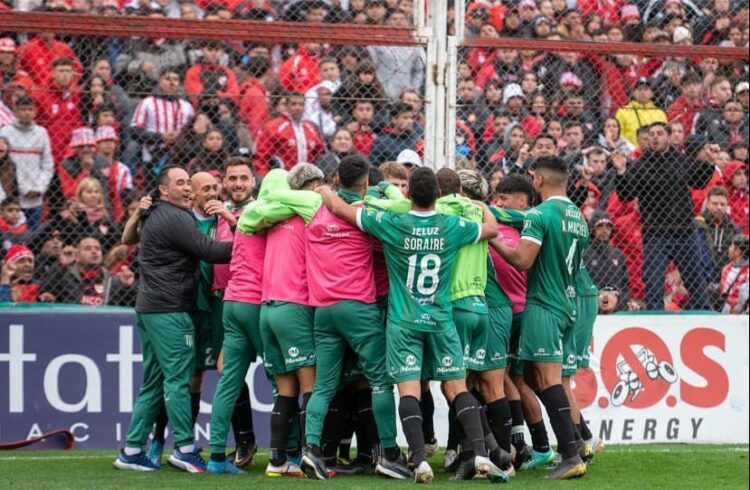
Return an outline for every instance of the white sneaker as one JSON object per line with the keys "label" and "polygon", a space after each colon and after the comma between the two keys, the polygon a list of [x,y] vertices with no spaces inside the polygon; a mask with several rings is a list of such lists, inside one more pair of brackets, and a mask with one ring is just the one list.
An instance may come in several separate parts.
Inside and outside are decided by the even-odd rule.
{"label": "white sneaker", "polygon": [[443,466],[444,470],[446,470],[454,464],[457,459],[458,456],[456,451],[454,450],[446,450],[444,457],[444,462]]}
{"label": "white sneaker", "polygon": [[437,453],[439,449],[439,445],[436,439],[433,443],[426,443],[425,446],[425,451],[427,458],[431,457]]}
{"label": "white sneaker", "polygon": [[477,476],[487,478],[494,483],[501,483],[508,482],[510,478],[508,474],[499,469],[489,458],[485,457],[475,456],[474,461],[474,466]]}
{"label": "white sneaker", "polygon": [[587,443],[591,446],[594,452],[594,454],[604,451],[605,447],[605,445],[604,440],[598,437],[592,437],[591,439],[584,441]]}
{"label": "white sneaker", "polygon": [[265,472],[266,477],[274,478],[279,477],[300,477],[302,473],[300,467],[297,465],[288,461],[278,466],[272,465],[270,462],[267,466]]}
{"label": "white sneaker", "polygon": [[431,467],[427,461],[422,461],[416,469],[414,473],[415,479],[415,483],[430,484],[434,479],[434,475],[433,471]]}

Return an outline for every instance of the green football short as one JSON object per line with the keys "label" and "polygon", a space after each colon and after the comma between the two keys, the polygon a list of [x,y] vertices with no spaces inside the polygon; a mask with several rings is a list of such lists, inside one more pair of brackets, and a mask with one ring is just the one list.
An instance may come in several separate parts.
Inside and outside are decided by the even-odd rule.
{"label": "green football short", "polygon": [[190,315],[195,329],[195,338],[196,358],[195,367],[196,371],[211,370],[216,369],[216,364],[222,347],[224,334],[223,319],[223,302],[221,298],[212,296],[211,301],[211,311],[194,310]]}
{"label": "green football short", "polygon": [[393,323],[389,323],[386,329],[386,368],[389,378],[395,383],[414,380],[427,379],[441,381],[465,378],[465,370],[461,342],[455,327],[451,323],[443,332],[422,332]]}
{"label": "green football short", "polygon": [[[573,376],[578,368],[589,368],[590,360],[590,346],[592,334],[598,311],[598,295],[588,295],[586,296],[578,296],[578,304],[576,321],[573,326],[575,341],[575,346],[576,364],[575,368],[567,367],[563,369],[562,376]],[[566,352],[566,358],[568,353]]]}
{"label": "green football short", "polygon": [[302,368],[315,365],[315,352],[313,334],[313,319],[314,311],[312,307],[293,303],[278,301],[270,301],[263,304],[261,308],[260,327],[264,352],[263,357],[265,369],[272,375],[290,373]]}
{"label": "green football short", "polygon": [[550,311],[539,305],[527,303],[521,319],[521,331],[519,345],[519,359],[526,361],[548,363],[562,363],[564,368],[575,365],[575,338],[572,322],[561,315]]}
{"label": "green football short", "polygon": [[499,369],[504,369],[507,365],[507,353],[511,322],[511,312],[509,307],[489,308],[489,314],[477,313],[453,307],[453,318],[462,346],[466,370],[477,371],[487,371]]}
{"label": "green football short", "polygon": [[523,361],[519,359],[519,346],[521,327],[521,322],[523,311],[516,314],[513,313],[510,333],[508,353],[510,367],[510,374],[516,376],[524,376],[524,365]]}

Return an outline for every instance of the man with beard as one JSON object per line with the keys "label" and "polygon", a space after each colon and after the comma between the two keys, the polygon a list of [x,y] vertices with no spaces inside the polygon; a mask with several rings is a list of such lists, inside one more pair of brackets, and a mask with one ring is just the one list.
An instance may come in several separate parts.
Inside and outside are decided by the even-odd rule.
{"label": "man with beard", "polygon": [[4,258],[2,267],[0,269],[0,302],[36,302],[40,285],[33,282],[34,264],[34,255],[30,249],[24,245],[17,244],[10,247]]}

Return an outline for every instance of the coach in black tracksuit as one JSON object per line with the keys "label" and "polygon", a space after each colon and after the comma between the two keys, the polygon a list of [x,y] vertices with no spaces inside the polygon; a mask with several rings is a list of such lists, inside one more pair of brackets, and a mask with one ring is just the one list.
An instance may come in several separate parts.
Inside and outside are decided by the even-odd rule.
{"label": "coach in black tracksuit", "polygon": [[191,191],[188,174],[180,167],[165,168],[159,178],[159,197],[150,209],[141,215],[139,260],[141,273],[136,303],[137,323],[143,349],[144,381],[135,404],[126,443],[126,451],[144,447],[161,406],[165,402],[176,445],[180,453],[170,457],[170,464],[188,470],[185,461],[203,465],[193,443],[190,385],[194,370],[195,352],[192,322],[188,312],[194,309],[200,259],[212,263],[228,263],[231,257],[232,243],[216,241],[200,232],[190,211]]}

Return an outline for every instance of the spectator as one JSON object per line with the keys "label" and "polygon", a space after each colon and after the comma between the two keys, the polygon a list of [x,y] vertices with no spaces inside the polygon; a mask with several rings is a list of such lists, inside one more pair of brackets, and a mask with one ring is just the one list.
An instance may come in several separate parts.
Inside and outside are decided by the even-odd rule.
{"label": "spectator", "polygon": [[333,93],[342,85],[341,71],[336,59],[329,57],[325,57],[319,61],[319,71],[322,82],[323,81],[333,82]]}
{"label": "spectator", "polygon": [[244,68],[248,76],[240,86],[239,113],[241,118],[245,123],[251,136],[254,137],[261,126],[268,121],[269,117],[268,91],[266,87],[269,77],[272,72],[269,58],[265,56],[247,57]]}
{"label": "spectator", "polygon": [[20,244],[16,244],[9,249],[5,255],[0,272],[0,303],[7,302],[36,302],[40,285],[34,281],[34,255],[28,247]]}
{"label": "spectator", "polygon": [[696,120],[694,131],[695,134],[707,135],[710,127],[714,126],[714,121],[722,119],[723,113],[723,109],[725,104],[732,99],[733,92],[731,84],[729,80],[723,77],[715,77],[710,84],[709,99],[704,110],[700,112]]}
{"label": "spectator", "polygon": [[599,288],[599,309],[598,314],[605,315],[616,313],[620,308],[621,292],[615,287],[610,285]]}
{"label": "spectator", "polygon": [[[168,158],[169,150],[174,144],[183,128],[187,125],[194,113],[192,105],[186,100],[180,98],[179,94],[181,81],[179,73],[175,69],[167,68],[159,75],[158,86],[154,94],[143,99],[136,108],[131,121],[130,133],[133,140],[138,143],[143,145],[141,159],[143,166],[142,172],[148,188],[152,186],[159,171],[165,165]],[[129,161],[125,163],[133,168]]]}
{"label": "spectator", "polygon": [[[423,112],[424,104],[423,100],[417,90],[411,89],[405,89],[402,93],[398,101],[410,105],[414,116],[414,130],[420,139],[424,136],[424,131],[425,121]],[[387,125],[387,121],[383,121],[381,116],[381,125],[380,129],[382,130],[385,125]]]}
{"label": "spectator", "polygon": [[748,116],[744,113],[740,102],[735,100],[729,100],[724,104],[721,118],[712,119],[707,129],[706,135],[709,140],[718,144],[724,148],[727,148],[732,137],[742,137],[747,138],[750,127],[748,124]]}
{"label": "spectator", "polygon": [[[502,142],[502,146],[493,153],[484,155],[484,159],[488,168],[498,168],[504,171],[506,174],[511,172],[516,165],[521,149],[528,143],[524,129],[518,122],[512,122],[507,125],[504,131]],[[491,146],[487,150],[492,152],[493,147]]]}
{"label": "spectator", "polygon": [[410,175],[416,168],[424,166],[423,165],[422,159],[416,151],[410,149],[406,149],[402,151],[397,155],[396,162],[406,168]]}
{"label": "spectator", "polygon": [[370,153],[370,161],[375,167],[387,161],[397,161],[397,156],[405,149],[415,149],[419,137],[414,131],[414,118],[412,108],[410,105],[402,103],[395,103],[390,111],[391,119],[391,126],[375,140]]}
{"label": "spectator", "polygon": [[706,186],[713,172],[712,166],[695,158],[702,149],[711,154],[718,152],[718,148],[707,143],[704,138],[697,137],[690,141],[685,156],[669,146],[667,127],[665,123],[653,123],[649,128],[650,145],[632,167],[628,168],[626,158],[621,155],[613,158],[613,163],[618,175],[614,181],[619,198],[625,201],[638,200],[643,222],[644,264],[643,268],[648,310],[660,310],[664,308],[663,289],[667,266],[670,260],[676,261],[690,294],[690,303],[694,309],[708,309],[707,286],[703,270],[695,265],[695,258],[701,256],[699,237],[693,223],[693,204],[690,194],[690,188],[702,188]]}
{"label": "spectator", "polygon": [[369,155],[377,136],[372,128],[372,124],[375,113],[374,103],[371,100],[363,99],[355,101],[352,116],[352,121],[348,123],[346,127],[352,135],[354,148],[356,151],[365,155]]}
{"label": "spectator", "polygon": [[748,237],[740,235],[734,237],[730,246],[728,257],[730,262],[724,267],[721,273],[720,294],[719,300],[717,306],[717,310],[726,314],[747,314],[748,300],[748,283],[750,275],[750,269],[748,265],[748,258],[749,252]]}
{"label": "spectator", "polygon": [[696,219],[697,226],[703,231],[711,257],[712,265],[712,275],[710,279],[712,283],[717,283],[720,278],[722,264],[726,264],[728,257],[728,250],[733,238],[739,231],[728,215],[728,193],[724,187],[712,187],[708,192],[704,211]]}
{"label": "spectator", "polygon": [[386,17],[388,12],[384,0],[367,0],[366,4],[366,8],[367,24],[382,24],[386,21]]}
{"label": "spectator", "polygon": [[519,54],[517,50],[496,48],[494,52],[491,61],[479,69],[476,80],[477,85],[482,91],[488,82],[493,81],[504,87],[510,84],[517,84],[522,81],[523,73],[523,69],[518,62]]}
{"label": "spectator", "polygon": [[77,241],[75,255],[77,261],[66,268],[58,267],[46,278],[39,290],[39,301],[78,304],[93,306],[107,305],[128,306],[133,306],[135,301],[135,278],[131,270],[123,270],[115,277],[102,266],[103,259],[101,243],[93,236],[84,236]]}
{"label": "spectator", "polygon": [[743,108],[744,112],[750,111],[750,82],[744,81],[738,83],[735,91],[737,100],[739,100]]}
{"label": "spectator", "polygon": [[203,43],[201,60],[189,68],[185,74],[185,92],[194,105],[198,102],[200,95],[208,94],[239,101],[240,90],[234,72],[229,68],[218,63],[225,54],[225,47],[223,43],[216,41],[207,41]]}
{"label": "spectator", "polygon": [[750,212],[748,200],[750,196],[748,192],[748,170],[746,164],[738,161],[731,161],[727,166],[725,173],[725,185],[728,191],[729,214],[735,224],[746,234],[748,233],[748,224],[750,217]]}
{"label": "spectator", "polygon": [[74,62],[69,58],[58,58],[51,63],[52,71],[49,79],[35,97],[38,114],[37,119],[38,124],[44,127],[48,132],[52,147],[52,153],[56,166],[60,165],[66,156],[71,133],[73,129],[82,125],[80,101],[81,93],[75,82]]}
{"label": "spectator", "polygon": [[[58,174],[62,196],[54,196],[57,198],[71,199],[74,195],[81,181],[89,177],[95,176],[95,149],[96,143],[94,131],[87,127],[82,127],[73,130],[70,146],[75,153],[62,162]],[[105,178],[104,185],[107,183]]]}
{"label": "spectator", "polygon": [[10,156],[10,147],[7,138],[0,137],[0,203],[8,197],[17,198],[18,189],[17,188],[15,166]]}
{"label": "spectator", "polygon": [[173,153],[171,159],[171,163],[184,166],[199,152],[203,141],[208,131],[215,128],[209,117],[203,112],[196,112],[182,129],[179,134],[173,147]]}
{"label": "spectator", "polygon": [[333,136],[337,129],[337,125],[342,119],[334,115],[332,111],[332,99],[336,84],[328,80],[324,80],[319,84],[309,90],[305,95],[305,110],[303,118],[307,121],[315,124],[322,135],[326,140],[330,140]]}
{"label": "spectator", "polygon": [[348,156],[359,155],[354,146],[351,132],[345,128],[340,128],[335,133],[332,139],[330,151],[319,157],[314,163],[323,171],[327,181],[331,179],[330,178],[337,168],[340,160]]}
{"label": "spectator", "polygon": [[702,79],[696,72],[689,72],[681,79],[681,95],[671,104],[667,110],[667,117],[670,123],[676,121],[682,122],[683,126],[692,129],[695,125],[697,116],[703,108],[703,103],[701,99]]}
{"label": "spectator", "polygon": [[28,238],[28,226],[16,197],[6,197],[0,204],[0,249],[5,250],[15,243],[19,243],[26,242]]}
{"label": "spectator", "polygon": [[213,119],[215,127],[222,133],[227,151],[232,155],[245,155],[249,154],[253,145],[253,140],[247,127],[238,114],[238,106],[230,99],[218,99],[215,106]]}
{"label": "spectator", "polygon": [[[386,94],[391,101],[397,101],[404,89],[411,89],[422,90],[423,86],[426,66],[422,51],[418,48],[399,46],[370,46],[368,51],[375,65],[377,75],[384,88]],[[387,23],[391,27],[408,28],[409,24],[406,16],[400,9],[389,12]]]}
{"label": "spectator", "polygon": [[[129,114],[134,106],[133,102],[123,88],[123,87],[114,81],[112,71],[112,65],[108,58],[100,58],[93,62],[89,77],[101,77],[105,82],[105,90],[110,97],[104,100],[102,105],[97,107],[108,106],[113,103],[115,110],[112,112],[118,117]],[[107,125],[113,125],[109,122]]]}
{"label": "spectator", "polygon": [[[95,137],[96,147],[96,161],[95,166],[107,180],[107,188],[111,194],[115,194],[120,197],[133,188],[133,181],[130,169],[125,165],[116,159],[116,155],[119,144],[119,138],[114,128],[110,126],[101,126],[96,129]],[[122,217],[115,212],[114,217],[116,222],[120,221]]]}
{"label": "spectator", "polygon": [[526,133],[527,137],[532,140],[542,132],[543,127],[541,122],[535,117],[529,113],[525,106],[526,100],[520,85],[513,83],[505,86],[503,93],[503,104],[512,122],[516,122],[520,123]]}
{"label": "spectator", "polygon": [[608,117],[604,122],[602,130],[597,139],[597,144],[603,149],[609,152],[619,151],[621,153],[625,155],[630,155],[635,149],[635,145],[621,136],[621,132],[619,120],[614,117]]}
{"label": "spectator", "polygon": [[279,69],[279,77],[281,85],[285,90],[297,92],[303,94],[321,82],[318,67],[319,60],[322,50],[321,45],[316,43],[301,43],[298,47],[296,54],[284,62]]}
{"label": "spectator", "polygon": [[667,117],[665,113],[652,102],[654,94],[648,79],[642,77],[638,79],[633,89],[632,100],[626,105],[620,108],[615,115],[620,124],[622,136],[633,144],[637,143],[636,133],[639,128],[644,127],[649,127],[652,123],[659,122],[667,123]]}
{"label": "spectator", "polygon": [[303,120],[304,108],[304,95],[292,92],[287,94],[286,112],[264,125],[259,132],[256,139],[256,150],[254,158],[256,172],[263,177],[270,169],[278,167],[289,170],[299,162],[317,161],[315,160],[326,151],[325,143],[317,128],[314,124]]}
{"label": "spectator", "polygon": [[592,227],[592,240],[590,245],[584,253],[583,259],[595,285],[601,290],[608,286],[613,286],[621,293],[623,298],[627,298],[629,294],[629,287],[630,279],[628,274],[626,257],[620,249],[610,244],[614,227],[614,223],[605,212],[594,216],[591,221]]}
{"label": "spectator", "polygon": [[36,113],[35,101],[27,97],[22,97],[15,103],[15,114],[16,120],[13,124],[0,129],[0,138],[4,138],[10,146],[10,157],[14,164],[19,196],[19,201],[30,229],[35,229],[40,220],[42,203],[54,174],[54,164],[49,136],[46,129],[35,123]]}
{"label": "spectator", "polygon": [[188,60],[184,45],[174,40],[158,40],[146,37],[128,39],[115,60],[115,73],[119,78],[123,86],[128,93],[149,93],[155,83],[161,86],[161,78],[166,73],[177,73],[188,64]]}
{"label": "spectator", "polygon": [[81,113],[82,121],[87,125],[94,126],[99,107],[105,104],[111,103],[112,98],[107,89],[107,84],[104,78],[95,75],[89,78],[82,90],[81,105]]}
{"label": "spectator", "polygon": [[507,111],[501,109],[495,112],[494,118],[491,115],[492,123],[492,133],[482,139],[478,157],[478,163],[481,169],[485,169],[491,167],[489,159],[503,148],[505,134],[505,130],[512,121]]}
{"label": "spectator", "polygon": [[195,155],[188,164],[186,168],[189,175],[199,172],[219,172],[219,175],[223,171],[225,163],[229,159],[230,155],[226,148],[224,138],[221,132],[217,129],[209,129],[203,137],[199,151]]}
{"label": "spectator", "polygon": [[335,93],[334,102],[334,112],[344,120],[351,116],[355,101],[362,99],[370,100],[373,104],[376,115],[379,111],[380,107],[387,101],[387,96],[382,85],[378,80],[376,75],[375,66],[370,60],[365,60],[358,64],[352,76],[349,77]]}
{"label": "spectator", "polygon": [[0,89],[4,88],[7,84],[16,83],[21,85],[28,90],[33,90],[34,82],[27,72],[18,67],[16,55],[16,43],[12,38],[6,37],[0,40]]}
{"label": "spectator", "polygon": [[17,68],[29,74],[34,86],[41,87],[46,86],[53,71],[53,62],[58,59],[69,59],[72,64],[74,76],[78,77],[83,71],[82,65],[71,48],[66,44],[55,39],[55,34],[50,32],[43,32],[21,46],[17,50],[18,63]]}
{"label": "spectator", "polygon": [[473,78],[467,77],[458,81],[457,96],[457,118],[469,127],[476,138],[481,137],[483,133],[485,124],[490,115],[489,111],[479,98]]}

